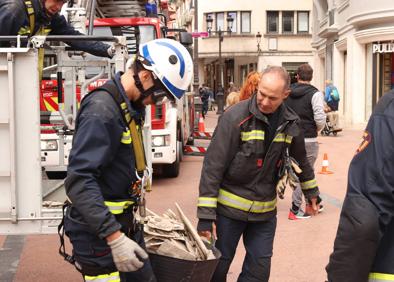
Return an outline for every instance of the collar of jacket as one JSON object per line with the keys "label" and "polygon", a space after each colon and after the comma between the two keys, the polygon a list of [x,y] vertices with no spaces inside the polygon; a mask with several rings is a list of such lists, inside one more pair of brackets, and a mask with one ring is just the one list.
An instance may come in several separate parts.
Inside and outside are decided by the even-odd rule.
{"label": "collar of jacket", "polygon": [[[279,120],[279,126],[281,125],[287,121],[291,122],[292,121],[298,121],[299,119],[298,115],[284,104],[285,103],[282,103],[277,110],[281,111],[281,114]],[[265,114],[262,113],[259,109],[257,105],[257,100],[256,95],[253,95],[249,102],[249,111],[258,119],[268,124],[268,119]]]}
{"label": "collar of jacket", "polygon": [[145,116],[145,111],[144,109],[140,110],[135,109],[130,101],[127,96],[124,88],[122,84],[120,79],[123,74],[123,72],[119,72],[117,73],[116,73],[114,78],[113,80],[115,84],[119,90],[120,93],[123,97],[126,103],[132,119],[134,119],[137,121],[143,120]]}

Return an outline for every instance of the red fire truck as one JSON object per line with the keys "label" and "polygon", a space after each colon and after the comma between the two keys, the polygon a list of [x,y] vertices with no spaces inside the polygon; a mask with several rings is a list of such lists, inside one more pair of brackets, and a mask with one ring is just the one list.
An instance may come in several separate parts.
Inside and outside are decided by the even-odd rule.
{"label": "red fire truck", "polygon": [[[193,92],[188,92],[184,98],[174,103],[168,101],[162,104],[151,107],[151,127],[152,151],[150,156],[154,171],[159,167],[163,174],[169,177],[178,177],[184,145],[193,141],[194,118],[194,105]],[[69,153],[71,149],[72,137],[72,131],[65,131],[49,118],[59,110],[58,95],[58,84],[56,79],[52,79],[48,77],[42,81],[40,101],[42,130],[41,135],[41,156],[42,166],[49,178],[65,178]],[[124,17],[120,18],[101,18],[94,21],[93,35],[104,36],[126,36],[126,43],[129,54],[135,54],[138,49],[138,45],[157,38],[161,38],[167,35],[168,30],[158,17]],[[88,91],[103,84],[107,77],[96,80],[88,85]],[[85,71],[88,78],[98,74],[94,67],[88,67]],[[76,82],[76,98],[79,102],[81,98],[81,83]],[[191,44],[191,40],[181,39],[181,43]],[[87,59],[95,56],[87,55]]]}

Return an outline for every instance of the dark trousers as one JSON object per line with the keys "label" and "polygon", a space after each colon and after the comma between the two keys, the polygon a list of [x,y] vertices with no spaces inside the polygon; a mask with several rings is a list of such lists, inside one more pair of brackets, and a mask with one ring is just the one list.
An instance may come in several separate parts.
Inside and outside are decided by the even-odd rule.
{"label": "dark trousers", "polygon": [[[67,237],[68,236],[73,247],[73,254],[76,261],[82,268],[87,270],[84,274],[91,276],[96,276],[100,274],[107,274],[117,271],[114,264],[110,248],[104,239],[100,239],[90,229],[88,225],[77,218],[75,209],[71,207],[67,211],[64,221],[64,226]],[[144,261],[144,266],[135,272],[119,273],[122,282],[134,282],[138,281],[145,282],[155,282],[156,280],[152,267],[149,260]],[[122,231],[129,237],[145,249],[145,242],[143,236],[142,226],[133,232],[130,232],[127,222],[123,219],[128,218],[129,220],[133,217],[130,213],[123,216],[119,215],[117,219],[122,225]],[[93,271],[95,273],[85,273]]]}
{"label": "dark trousers", "polygon": [[215,245],[220,250],[222,255],[213,277],[211,281],[218,282],[226,281],[226,277],[237,248],[241,235],[243,235],[243,241],[246,251],[246,255],[243,262],[242,271],[238,278],[238,282],[257,282],[268,281],[270,274],[270,269],[273,246],[273,242],[276,228],[277,219],[275,217],[265,221],[255,222],[248,222],[235,220],[218,214],[216,223],[218,240]]}

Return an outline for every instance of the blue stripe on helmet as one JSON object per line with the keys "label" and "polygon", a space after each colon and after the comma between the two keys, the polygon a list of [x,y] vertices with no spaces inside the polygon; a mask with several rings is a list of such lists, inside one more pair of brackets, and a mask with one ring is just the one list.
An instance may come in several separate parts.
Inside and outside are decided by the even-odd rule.
{"label": "blue stripe on helmet", "polygon": [[183,96],[185,91],[181,89],[180,89],[175,86],[169,81],[164,77],[162,81],[162,82],[171,92],[174,95],[179,99]]}
{"label": "blue stripe on helmet", "polygon": [[169,48],[173,51],[174,51],[178,58],[179,58],[180,64],[180,70],[179,74],[182,79],[185,73],[185,61],[183,56],[181,52],[176,48],[172,45],[166,42],[164,42],[160,41],[162,42],[157,42],[157,44],[168,47]]}
{"label": "blue stripe on helmet", "polygon": [[143,57],[147,60],[153,65],[153,61],[149,53],[149,51],[147,45],[146,45],[144,46],[143,47]]}

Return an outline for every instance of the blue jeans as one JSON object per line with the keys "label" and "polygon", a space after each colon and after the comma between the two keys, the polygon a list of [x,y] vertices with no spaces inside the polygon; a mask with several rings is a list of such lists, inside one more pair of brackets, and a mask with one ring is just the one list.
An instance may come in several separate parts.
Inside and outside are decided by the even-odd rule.
{"label": "blue jeans", "polygon": [[[318,155],[319,149],[319,147],[318,142],[306,142],[305,144],[305,148],[308,161],[312,169],[314,170],[314,166]],[[303,194],[300,183],[299,183],[294,191],[293,190],[292,197],[292,203],[299,208],[301,207]]]}
{"label": "blue jeans", "polygon": [[246,255],[243,262],[242,271],[238,278],[238,282],[256,282],[269,281],[271,261],[273,246],[273,242],[275,234],[277,219],[274,217],[265,221],[253,222],[238,221],[218,214],[216,223],[218,240],[217,238],[216,246],[220,251],[222,255],[220,259],[217,267],[213,276],[212,281],[219,282],[226,281],[226,277],[237,248],[241,235],[243,235],[243,241],[246,251]]}

